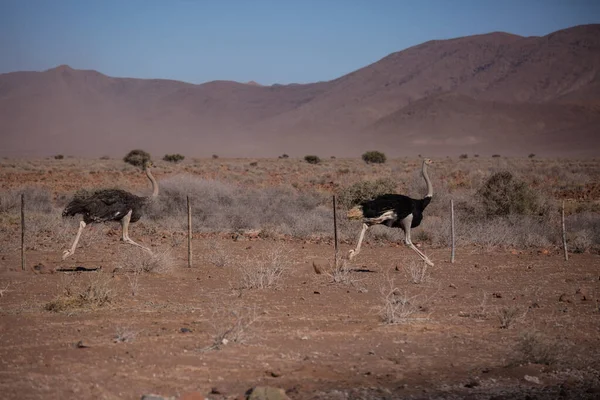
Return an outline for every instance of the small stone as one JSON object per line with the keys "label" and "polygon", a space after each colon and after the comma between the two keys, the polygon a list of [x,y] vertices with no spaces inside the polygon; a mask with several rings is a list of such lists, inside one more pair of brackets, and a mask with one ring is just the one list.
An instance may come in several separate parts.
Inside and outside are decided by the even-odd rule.
{"label": "small stone", "polygon": [[203,395],[198,392],[187,392],[189,393],[185,393],[179,397],[179,400],[206,400],[206,399]]}
{"label": "small stone", "polygon": [[248,396],[248,400],[290,400],[283,389],[279,388],[271,387],[255,387]]}
{"label": "small stone", "polygon": [[541,384],[541,382],[539,378],[535,376],[524,375],[524,380],[535,384]]}

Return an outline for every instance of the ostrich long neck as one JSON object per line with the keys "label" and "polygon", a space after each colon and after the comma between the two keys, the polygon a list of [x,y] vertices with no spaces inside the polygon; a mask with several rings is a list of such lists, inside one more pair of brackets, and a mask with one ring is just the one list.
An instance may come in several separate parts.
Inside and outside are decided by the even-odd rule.
{"label": "ostrich long neck", "polygon": [[427,164],[424,160],[422,168],[422,173],[427,185],[427,195],[424,197],[432,197],[433,195],[433,190],[431,182],[427,172]]}
{"label": "ostrich long neck", "polygon": [[159,190],[158,185],[156,180],[151,173],[149,168],[146,168],[145,171],[147,176],[151,183],[153,191],[151,196],[149,197],[152,199],[156,198],[158,195]]}

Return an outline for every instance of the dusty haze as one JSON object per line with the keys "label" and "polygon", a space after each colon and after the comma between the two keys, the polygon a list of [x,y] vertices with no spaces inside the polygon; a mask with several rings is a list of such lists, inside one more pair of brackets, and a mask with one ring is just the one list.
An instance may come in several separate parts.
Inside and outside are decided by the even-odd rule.
{"label": "dusty haze", "polygon": [[0,157],[35,157],[59,154],[90,157],[121,156],[131,149],[141,147],[154,154],[179,153],[189,156],[270,157],[281,155],[357,156],[368,150],[380,150],[391,156],[425,154],[439,156],[466,153],[513,155],[528,155],[583,157],[595,155],[600,144],[600,25],[586,25],[559,31],[543,37],[522,37],[505,33],[493,33],[425,43],[390,55],[370,65],[332,81],[307,84],[260,86],[254,82],[244,83],[217,81],[196,85],[176,81],[152,79],[112,78],[92,70],[75,70],[65,65],[42,72],[14,72],[0,75]]}

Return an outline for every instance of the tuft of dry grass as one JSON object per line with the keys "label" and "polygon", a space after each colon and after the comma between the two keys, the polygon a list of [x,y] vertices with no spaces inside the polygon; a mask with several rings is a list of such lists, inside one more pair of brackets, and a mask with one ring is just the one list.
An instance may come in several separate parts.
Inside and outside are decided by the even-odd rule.
{"label": "tuft of dry grass", "polygon": [[263,289],[276,286],[284,273],[291,265],[291,261],[283,247],[275,245],[268,249],[262,254],[257,255],[252,259],[240,266],[242,274],[240,287],[246,289]]}
{"label": "tuft of dry grass", "polygon": [[526,315],[527,311],[523,312],[519,307],[513,306],[508,307],[504,307],[496,309],[496,315],[499,321],[501,329],[508,329],[512,326],[517,322],[523,319]]}
{"label": "tuft of dry grass", "polygon": [[378,313],[383,323],[388,324],[403,324],[415,319],[413,315],[419,311],[419,306],[417,303],[418,296],[410,296],[407,290],[402,290],[395,285],[393,278],[388,275],[379,287],[381,304],[378,309]]}
{"label": "tuft of dry grass", "polygon": [[213,341],[211,345],[200,350],[203,351],[219,350],[224,346],[230,343],[242,343],[251,336],[250,329],[252,325],[256,323],[258,319],[257,312],[255,307],[241,306],[237,305],[233,306],[229,306],[215,305],[212,310],[212,314],[209,323],[212,327],[213,333]]}
{"label": "tuft of dry grass", "polygon": [[99,272],[95,272],[88,276],[87,283],[82,285],[75,282],[76,275],[71,279],[67,283],[62,289],[62,293],[46,304],[44,310],[55,312],[66,312],[81,309],[93,309],[104,306],[112,302],[116,295],[111,276]]}
{"label": "tuft of dry grass", "polygon": [[154,249],[152,253],[137,247],[129,247],[121,253],[124,255],[121,261],[121,267],[124,272],[139,273],[167,273],[173,270],[175,259],[170,248],[164,248]]}
{"label": "tuft of dry grass", "polygon": [[559,359],[560,347],[557,343],[551,340],[539,332],[533,331],[526,331],[520,335],[515,350],[515,354],[511,363],[520,365],[530,363],[537,364],[552,365],[557,363]]}

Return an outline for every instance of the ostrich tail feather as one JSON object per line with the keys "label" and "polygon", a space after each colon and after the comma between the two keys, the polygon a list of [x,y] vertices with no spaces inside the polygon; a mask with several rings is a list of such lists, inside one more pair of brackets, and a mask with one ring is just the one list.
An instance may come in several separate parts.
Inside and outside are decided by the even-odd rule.
{"label": "ostrich tail feather", "polygon": [[356,206],[354,207],[348,211],[347,216],[349,219],[358,220],[362,219],[364,218],[363,211],[361,206]]}

